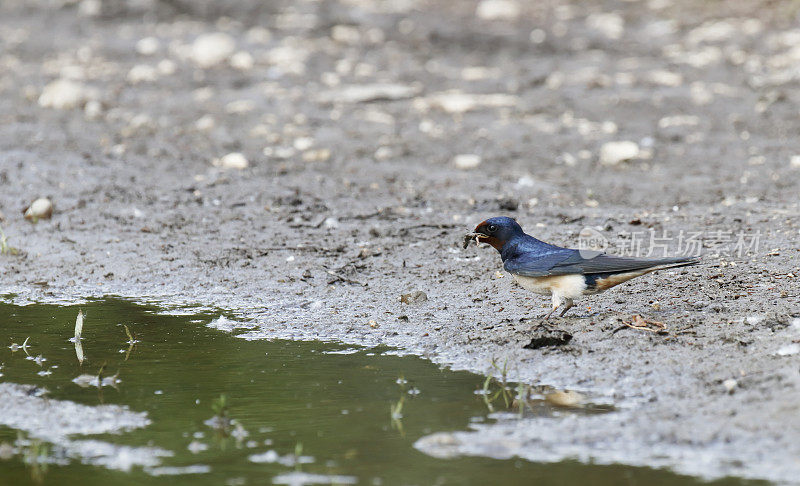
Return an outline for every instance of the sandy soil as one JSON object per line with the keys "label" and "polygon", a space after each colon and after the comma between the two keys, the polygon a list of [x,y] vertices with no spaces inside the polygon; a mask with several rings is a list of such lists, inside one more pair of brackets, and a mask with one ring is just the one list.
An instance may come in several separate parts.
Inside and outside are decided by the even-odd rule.
{"label": "sandy soil", "polygon": [[[500,423],[452,436],[423,439],[418,447],[434,454],[516,455],[536,460],[579,459],[660,466],[711,477],[735,475],[792,483],[800,474],[798,253],[800,169],[798,95],[800,33],[795,2],[617,2],[556,2],[470,1],[210,2],[128,0],[72,2],[7,0],[0,3],[0,202],[5,234],[21,254],[0,256],[0,292],[16,294],[15,300],[65,300],[109,294],[225,308],[262,324],[254,338],[288,337],[398,346],[452,367],[493,374],[492,361],[509,363],[511,379],[566,387],[616,402],[620,410],[612,415]],[[537,238],[574,247],[584,227],[596,228],[619,252],[635,231],[670,235],[669,252],[679,252],[677,234],[702,231],[703,265],[647,276],[588,300],[551,326],[575,335],[567,346],[525,350],[549,301],[515,287],[492,249],[460,248],[461,237],[478,222],[492,215],[512,215]],[[56,208],[52,219],[32,224],[21,213],[36,197],[49,197]],[[601,160],[605,143],[634,141],[631,161]],[[622,326],[634,314],[666,324],[662,334]],[[742,255],[727,253],[741,232],[759,245]],[[398,298],[418,289],[429,299],[406,305]]]}

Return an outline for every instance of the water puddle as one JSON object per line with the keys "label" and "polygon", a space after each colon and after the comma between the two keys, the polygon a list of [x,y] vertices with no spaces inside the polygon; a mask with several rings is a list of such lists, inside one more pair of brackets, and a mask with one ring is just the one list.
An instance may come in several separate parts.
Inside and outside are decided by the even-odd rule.
{"label": "water puddle", "polygon": [[[5,484],[143,485],[352,484],[378,485],[553,484],[701,484],[697,480],[665,471],[621,466],[595,466],[569,462],[538,464],[524,461],[426,454],[414,446],[419,440],[497,420],[515,420],[518,415],[559,418],[572,414],[605,413],[612,408],[573,394],[554,395],[548,389],[500,383],[471,373],[442,370],[422,358],[397,356],[390,349],[368,349],[320,342],[250,341],[233,337],[228,331],[248,327],[205,310],[195,315],[163,315],[159,308],[111,299],[74,306],[0,304],[0,469]],[[85,315],[81,340],[72,339],[79,307]],[[736,480],[723,480],[714,484],[742,484]]]}

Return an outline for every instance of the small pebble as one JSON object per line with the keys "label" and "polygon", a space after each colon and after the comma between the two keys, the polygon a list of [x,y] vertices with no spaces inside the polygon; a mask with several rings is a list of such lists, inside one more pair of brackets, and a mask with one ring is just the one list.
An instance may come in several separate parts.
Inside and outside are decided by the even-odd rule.
{"label": "small pebble", "polygon": [[128,73],[127,80],[132,84],[137,84],[143,82],[152,82],[157,80],[158,76],[158,71],[156,67],[144,64],[140,64],[132,67]]}
{"label": "small pebble", "polygon": [[35,223],[40,219],[48,219],[52,216],[53,210],[53,206],[50,200],[46,198],[38,198],[27,208],[24,214],[24,218]]}
{"label": "small pebble", "polygon": [[215,126],[215,122],[214,118],[210,115],[204,115],[195,122],[195,129],[202,131],[207,131],[213,129]]}
{"label": "small pebble", "polygon": [[177,69],[176,63],[169,59],[164,59],[159,61],[157,65],[157,69],[160,74],[166,76],[171,75],[175,73]]}
{"label": "small pebble", "polygon": [[253,68],[254,64],[254,59],[252,55],[248,52],[244,51],[239,51],[232,56],[230,60],[230,65],[234,68],[243,71],[249,70]]}
{"label": "small pebble", "polygon": [[331,30],[331,38],[335,41],[343,44],[354,45],[358,44],[362,38],[358,28],[356,26],[348,25],[335,25]]}
{"label": "small pebble", "polygon": [[199,35],[192,45],[191,52],[191,59],[200,66],[206,68],[213,66],[222,62],[229,58],[234,51],[236,46],[234,38],[227,34],[219,32]]}
{"label": "small pebble", "polygon": [[303,161],[308,162],[324,162],[330,159],[331,155],[330,149],[318,149],[305,151],[302,156]]}
{"label": "small pebble", "polygon": [[586,20],[586,25],[590,28],[600,33],[610,39],[620,39],[624,32],[624,18],[619,14],[608,12],[598,13],[589,15]]}
{"label": "small pebble", "polygon": [[309,149],[313,146],[314,142],[313,138],[307,137],[301,137],[294,140],[293,145],[294,149],[300,151],[304,151]]}
{"label": "small pebble", "polygon": [[376,84],[352,85],[339,89],[322,93],[319,97],[320,102],[329,104],[336,103],[364,103],[387,100],[398,100],[410,98],[418,94],[422,88],[415,86],[387,83],[374,83]]}
{"label": "small pebble", "polygon": [[760,322],[764,320],[764,316],[758,315],[750,315],[752,316],[747,316],[746,319],[747,324],[752,325],[756,325],[760,323]]}
{"label": "small pebble", "polygon": [[738,384],[736,380],[734,379],[725,379],[722,384],[725,389],[728,393],[733,393],[734,389],[736,388]]}
{"label": "small pebble", "polygon": [[535,184],[535,180],[529,175],[524,175],[518,179],[517,184],[516,184],[518,188],[529,187],[533,187]]}
{"label": "small pebble", "polygon": [[38,104],[43,107],[47,108],[64,109],[71,109],[83,104],[87,96],[84,87],[80,84],[70,80],[64,79],[60,79],[47,84],[38,99]]}
{"label": "small pebble", "polygon": [[160,42],[157,38],[153,37],[146,37],[139,40],[136,44],[135,48],[138,53],[146,56],[150,56],[156,53],[160,48]]}
{"label": "small pebble", "polygon": [[453,160],[453,165],[457,168],[462,170],[466,170],[473,169],[477,167],[482,163],[482,159],[479,155],[473,154],[460,154],[455,156]]}
{"label": "small pebble", "polygon": [[791,343],[793,344],[786,345],[778,349],[776,353],[779,356],[789,356],[794,355],[800,353],[800,345],[795,343]]}
{"label": "small pebble", "polygon": [[244,155],[238,152],[233,152],[235,153],[230,153],[222,157],[219,162],[221,167],[227,169],[236,169],[240,170],[245,169],[249,166],[249,162]]}
{"label": "small pebble", "polygon": [[573,407],[581,405],[585,400],[585,396],[580,393],[572,391],[557,391],[548,394],[545,396],[545,400],[552,405],[563,407]]}
{"label": "small pebble", "polygon": [[101,117],[103,112],[103,108],[101,102],[94,100],[88,101],[84,107],[84,114],[88,120],[95,120]]}
{"label": "small pebble", "polygon": [[520,7],[516,2],[509,0],[483,0],[478,5],[476,9],[476,17],[486,20],[512,20],[517,18],[520,13]]}
{"label": "small pebble", "polygon": [[379,161],[390,159],[394,154],[394,152],[391,147],[385,146],[381,146],[376,150],[374,154],[374,158]]}
{"label": "small pebble", "polygon": [[649,72],[648,77],[649,81],[655,84],[670,87],[677,87],[683,84],[683,77],[680,73],[676,73],[669,71],[659,70]]}
{"label": "small pebble", "polygon": [[102,0],[82,0],[78,6],[78,10],[81,15],[88,17],[95,17],[99,16],[102,12]]}
{"label": "small pebble", "polygon": [[636,158],[640,152],[639,146],[635,142],[629,141],[616,141],[614,142],[607,142],[601,147],[600,154],[600,163],[604,165],[614,166],[624,161]]}

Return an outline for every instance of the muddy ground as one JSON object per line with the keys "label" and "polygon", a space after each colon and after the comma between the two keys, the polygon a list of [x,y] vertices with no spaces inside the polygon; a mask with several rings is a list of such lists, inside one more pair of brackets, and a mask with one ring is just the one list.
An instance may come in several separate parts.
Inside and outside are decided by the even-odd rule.
{"label": "muddy ground", "polygon": [[[492,361],[509,364],[510,378],[571,388],[618,403],[617,414],[502,423],[459,434],[424,438],[418,447],[432,454],[475,454],[549,461],[572,457],[590,461],[663,466],[708,477],[735,475],[792,483],[800,475],[800,397],[798,255],[799,130],[800,33],[796,2],[601,1],[592,3],[488,1],[201,2],[140,0],[6,1],[0,3],[0,203],[7,242],[21,254],[0,256],[1,291],[20,301],[64,301],[109,294],[187,305],[218,306],[262,324],[254,338],[288,337],[398,346],[455,368],[493,374]],[[493,249],[460,249],[461,236],[485,217],[511,215],[539,239],[574,247],[583,227],[597,228],[618,252],[633,231],[702,232],[704,264],[645,277],[588,300],[551,326],[575,335],[567,346],[524,350],[549,302],[514,286]],[[52,218],[32,225],[21,213],[37,197],[49,197],[56,208]],[[601,160],[601,147],[617,140],[637,143],[628,161]],[[741,254],[726,254],[727,237],[760,234],[758,245]],[[634,314],[666,324],[665,334],[623,327]],[[401,293],[424,291],[428,300],[404,305]]]}

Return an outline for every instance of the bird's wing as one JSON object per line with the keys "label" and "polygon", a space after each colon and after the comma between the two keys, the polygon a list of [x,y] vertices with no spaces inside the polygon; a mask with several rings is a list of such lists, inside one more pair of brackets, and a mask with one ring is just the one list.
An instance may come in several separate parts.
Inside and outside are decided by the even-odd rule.
{"label": "bird's wing", "polygon": [[651,259],[624,257],[595,252],[572,250],[542,255],[524,254],[506,261],[504,266],[506,270],[513,274],[530,277],[534,277],[577,274],[592,274],[619,273],[646,269],[666,265],[671,265],[684,263],[689,264],[696,262],[695,258],[673,258]]}
{"label": "bird's wing", "polygon": [[536,277],[554,275],[551,271],[555,267],[571,257],[573,251],[564,249],[564,251],[560,251],[543,254],[531,252],[527,252],[508,259],[504,263],[504,267],[509,273],[530,277]]}

